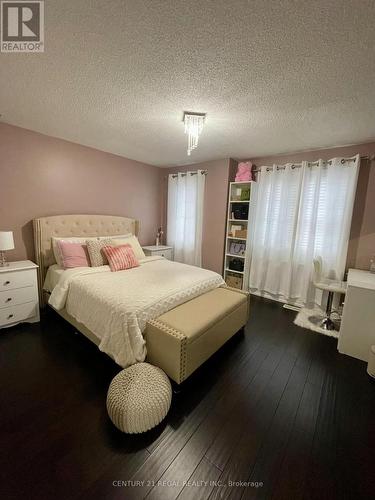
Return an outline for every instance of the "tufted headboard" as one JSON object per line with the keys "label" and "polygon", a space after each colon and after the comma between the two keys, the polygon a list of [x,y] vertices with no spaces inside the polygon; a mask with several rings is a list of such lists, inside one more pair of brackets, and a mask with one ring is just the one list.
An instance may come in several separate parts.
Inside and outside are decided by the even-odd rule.
{"label": "tufted headboard", "polygon": [[43,285],[46,273],[49,266],[56,263],[52,249],[51,237],[84,237],[107,236],[117,235],[131,233],[138,236],[139,228],[139,222],[134,219],[117,216],[101,215],[59,215],[57,216],[44,217],[33,220],[34,244],[36,261],[39,266],[38,277],[40,304],[43,308],[44,302],[43,289]]}

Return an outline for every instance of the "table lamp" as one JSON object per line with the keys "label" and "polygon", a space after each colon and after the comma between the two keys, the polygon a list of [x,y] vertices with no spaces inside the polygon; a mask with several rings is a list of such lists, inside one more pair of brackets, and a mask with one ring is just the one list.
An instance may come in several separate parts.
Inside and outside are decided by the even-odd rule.
{"label": "table lamp", "polygon": [[0,267],[4,267],[9,265],[6,260],[5,253],[6,250],[11,250],[15,248],[14,244],[13,233],[12,231],[0,231]]}

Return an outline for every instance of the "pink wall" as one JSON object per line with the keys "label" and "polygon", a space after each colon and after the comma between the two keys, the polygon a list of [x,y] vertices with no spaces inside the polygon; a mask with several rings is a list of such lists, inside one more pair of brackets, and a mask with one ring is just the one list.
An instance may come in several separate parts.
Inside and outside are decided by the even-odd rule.
{"label": "pink wall", "polygon": [[[360,170],[353,215],[347,262],[347,267],[353,267],[361,269],[369,269],[370,260],[375,254],[375,162],[370,162],[362,159]],[[325,160],[334,157],[341,156],[348,157],[353,156],[358,153],[362,155],[373,155],[375,152],[375,143],[364,144],[330,149],[310,151],[292,154],[276,156],[257,158],[250,160],[258,167],[263,165],[282,164],[289,162],[298,162],[304,160],[311,161],[321,158]]]}
{"label": "pink wall", "polygon": [[24,129],[0,123],[0,230],[14,230],[16,250],[7,253],[10,260],[33,258],[32,218],[60,214],[98,214],[121,215],[140,219],[140,241],[144,244],[153,243],[160,220],[160,209],[159,168],[147,165],[118,156],[40,134]]}
{"label": "pink wall", "polygon": [[169,174],[174,173],[201,169],[209,171],[206,177],[204,208],[202,255],[202,266],[222,274],[224,251],[226,216],[229,173],[229,169],[230,159],[223,159],[180,167],[176,167],[162,170],[161,174],[162,198],[162,213],[163,227],[166,228],[167,188],[167,178]]}
{"label": "pink wall", "polygon": [[[188,170],[207,169],[204,216],[203,255],[203,266],[221,273],[223,262],[228,180],[233,177],[236,169],[236,162],[228,159],[213,161],[181,167],[162,169],[9,125],[0,124],[0,230],[14,230],[16,249],[8,254],[10,260],[34,258],[31,220],[36,217],[59,214],[77,213],[121,215],[138,218],[141,224],[140,241],[144,244],[153,244],[156,230],[160,222],[166,227],[167,174]],[[375,253],[375,164],[363,161],[361,165],[353,217],[348,255],[348,267],[368,268],[370,259]],[[327,159],[336,156],[350,156],[358,153],[365,155],[375,153],[375,143],[271,157],[259,158],[252,160],[256,165],[314,160],[319,158]]]}

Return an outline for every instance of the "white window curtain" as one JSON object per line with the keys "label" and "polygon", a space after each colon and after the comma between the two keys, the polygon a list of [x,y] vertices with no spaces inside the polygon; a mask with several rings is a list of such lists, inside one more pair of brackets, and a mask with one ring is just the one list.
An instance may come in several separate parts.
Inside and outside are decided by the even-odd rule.
{"label": "white window curtain", "polygon": [[205,171],[197,170],[199,171],[174,174],[169,175],[168,180],[168,203],[167,226],[167,244],[174,247],[174,258],[176,261],[197,266],[202,266],[202,241],[203,219],[203,210],[205,183]]}
{"label": "white window curtain", "polygon": [[258,179],[258,186],[254,222],[251,265],[249,277],[249,288],[253,291],[293,303],[304,304],[313,302],[315,298],[315,291],[312,285],[312,263],[315,256],[322,256],[324,275],[337,279],[343,279],[360,161],[359,154],[351,159],[335,158],[326,162],[321,161],[310,163],[304,162],[300,165],[287,164],[282,166],[262,167]]}

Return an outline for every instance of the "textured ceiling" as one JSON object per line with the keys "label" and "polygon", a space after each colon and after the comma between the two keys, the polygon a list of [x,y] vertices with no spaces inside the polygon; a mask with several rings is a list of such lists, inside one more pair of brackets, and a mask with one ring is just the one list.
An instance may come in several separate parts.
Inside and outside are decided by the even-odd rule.
{"label": "textured ceiling", "polygon": [[[46,4],[45,54],[0,54],[0,113],[6,122],[159,166],[177,165],[226,157],[242,158],[368,141],[375,138],[375,0],[128,0],[47,0]],[[187,158],[182,120],[183,110],[207,112],[207,121],[198,148]]]}

